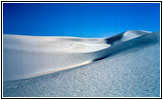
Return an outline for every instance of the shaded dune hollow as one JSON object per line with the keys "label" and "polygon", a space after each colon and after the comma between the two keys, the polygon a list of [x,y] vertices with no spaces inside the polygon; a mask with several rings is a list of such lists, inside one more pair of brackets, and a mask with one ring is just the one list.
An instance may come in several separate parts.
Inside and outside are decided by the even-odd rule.
{"label": "shaded dune hollow", "polygon": [[13,35],[6,35],[8,34],[3,35],[3,79],[4,81],[13,80],[25,79],[56,72],[76,67],[84,65],[103,59],[112,55],[120,52],[129,48],[133,48],[142,45],[156,42],[157,41],[157,35],[154,35],[158,32],[136,31],[127,31],[108,38],[90,38],[68,37],[46,36],[35,36]]}

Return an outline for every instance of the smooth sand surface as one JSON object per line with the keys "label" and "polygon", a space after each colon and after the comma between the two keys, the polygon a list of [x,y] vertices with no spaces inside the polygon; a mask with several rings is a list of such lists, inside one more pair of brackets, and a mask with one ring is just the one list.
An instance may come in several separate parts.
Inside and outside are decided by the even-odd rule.
{"label": "smooth sand surface", "polygon": [[[62,97],[159,97],[160,95],[160,53],[159,32],[155,32],[147,35],[144,35],[140,38],[133,41],[126,41],[122,43],[117,41],[122,41],[122,37],[117,39],[113,42],[107,43],[110,47],[98,49],[97,51],[81,53],[78,52],[77,54],[82,54],[81,57],[77,55],[75,59],[67,59],[60,61],[63,63],[74,64],[72,65],[83,63],[82,66],[53,73],[37,77],[30,78],[19,80],[11,81],[13,76],[10,76],[10,81],[3,81],[3,96],[18,97]],[[34,69],[33,67],[29,68],[28,67],[35,65],[34,67],[38,64],[34,59],[40,60],[40,53],[38,53],[36,57],[32,57],[26,60],[32,61],[33,60],[32,64],[26,62],[27,67],[26,71],[24,65],[22,72],[20,71],[21,74],[23,74],[30,71],[34,72],[41,67],[46,69],[48,66],[42,64]],[[49,54],[44,63],[50,62],[54,61],[48,59],[58,59]],[[24,61],[25,57],[29,57],[34,54],[29,53],[21,60],[19,58],[17,62],[21,61],[20,63]],[[92,59],[98,59],[99,56],[102,55],[101,58],[109,53],[109,54],[105,59],[95,60]],[[83,62],[86,61],[94,62],[89,64]],[[10,50],[5,54],[9,54],[6,57],[10,56]],[[47,55],[47,53],[41,55],[45,58],[45,54]],[[15,68],[23,67],[21,66],[17,67],[9,66]],[[14,72],[8,74],[14,75]],[[15,56],[19,55],[20,51]],[[61,68],[68,68],[66,66]],[[6,69],[5,69],[3,73],[4,75]],[[120,47],[122,49],[116,49]],[[71,55],[67,55],[68,58]],[[4,61],[6,59],[4,55]],[[77,59],[78,63],[75,63]],[[18,78],[24,78],[23,76]],[[115,52],[109,52],[112,51],[117,51]],[[102,44],[105,45],[103,41]],[[110,50],[109,48],[113,46]],[[15,63],[13,61],[12,65]],[[84,58],[88,57],[89,59]],[[12,59],[14,59],[14,55]]]}

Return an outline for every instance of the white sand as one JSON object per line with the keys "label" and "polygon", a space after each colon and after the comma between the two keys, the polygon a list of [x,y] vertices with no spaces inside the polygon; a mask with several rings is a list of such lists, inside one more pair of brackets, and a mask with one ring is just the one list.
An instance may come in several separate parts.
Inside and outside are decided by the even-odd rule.
{"label": "white sand", "polygon": [[142,37],[151,33],[152,32],[138,31],[128,31],[121,34],[121,39],[116,39],[117,36],[113,36],[114,40],[113,42],[111,38],[104,39],[106,38],[91,38],[93,39],[86,38],[70,37],[66,37],[34,36],[11,35],[3,35],[3,77],[5,81],[8,80],[16,80],[20,79],[29,78],[59,71],[71,68],[76,67],[87,64],[106,56],[110,55],[115,52],[119,50],[127,48],[129,46],[128,43],[129,41],[136,42]]}

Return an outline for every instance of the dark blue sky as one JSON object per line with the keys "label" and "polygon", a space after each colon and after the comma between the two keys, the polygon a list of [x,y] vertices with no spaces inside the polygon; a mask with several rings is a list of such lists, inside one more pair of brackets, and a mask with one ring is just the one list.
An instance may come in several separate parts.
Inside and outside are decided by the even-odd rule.
{"label": "dark blue sky", "polygon": [[156,31],[160,31],[160,3],[3,3],[3,34],[20,34],[25,35],[48,36],[68,36],[89,37],[107,37],[111,35],[129,30],[137,30]]}

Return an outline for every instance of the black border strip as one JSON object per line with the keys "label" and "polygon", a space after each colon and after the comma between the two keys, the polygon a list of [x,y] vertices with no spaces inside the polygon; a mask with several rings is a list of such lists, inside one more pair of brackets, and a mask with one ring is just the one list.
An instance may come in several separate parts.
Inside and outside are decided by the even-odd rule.
{"label": "black border strip", "polygon": [[161,1],[0,1],[3,2],[13,2],[11,3],[16,2],[163,2]]}
{"label": "black border strip", "polygon": [[[162,99],[162,1],[1,1],[1,99]],[[106,3],[113,2],[118,2],[116,3],[120,2],[118,3],[129,2],[129,3],[132,2],[130,3],[137,2],[150,2],[148,3],[155,2],[159,2],[161,6],[160,7],[161,10],[160,11],[161,17],[160,24],[161,22],[160,26],[161,34],[160,32],[161,36],[161,45],[160,43],[161,47],[161,61],[160,59],[161,63],[161,68],[160,66],[161,73],[160,78],[161,82],[160,83],[161,85],[160,90],[161,88],[160,95],[161,93],[160,98],[155,97],[153,98],[147,98],[149,97],[145,98],[141,97],[140,98],[132,97],[126,98],[128,97],[120,98],[121,97],[117,98],[119,97],[111,98],[108,97],[102,98],[103,97],[99,98],[95,97],[95,98],[80,97],[82,98],[79,97],[75,98],[68,97],[62,98],[64,97],[58,98],[59,97],[54,98],[56,97],[52,98],[47,98],[49,97],[45,98],[45,97],[43,98],[39,97],[41,98],[37,97],[39,98],[25,97],[16,98],[12,97],[14,98],[10,97],[12,98],[8,97],[3,97],[2,94],[3,91],[2,90],[3,86],[2,88],[2,66],[3,68],[2,64],[3,60],[2,59],[2,33],[3,35],[2,28],[2,16],[3,18],[2,13],[2,4],[6,2],[12,2],[10,3],[19,2],[21,3],[26,2],[32,2],[30,3],[35,2],[42,2],[40,3],[47,2],[52,2],[50,3],[55,2],[53,3],[58,2],[73,2],[77,3],[92,2],[92,3],[97,2],[102,2]]]}
{"label": "black border strip", "polygon": [[3,89],[2,84],[2,66],[3,68],[2,64],[2,60],[3,62],[2,57],[2,33],[3,35],[2,28],[2,0],[1,2],[1,100],[2,98],[2,87]]}

